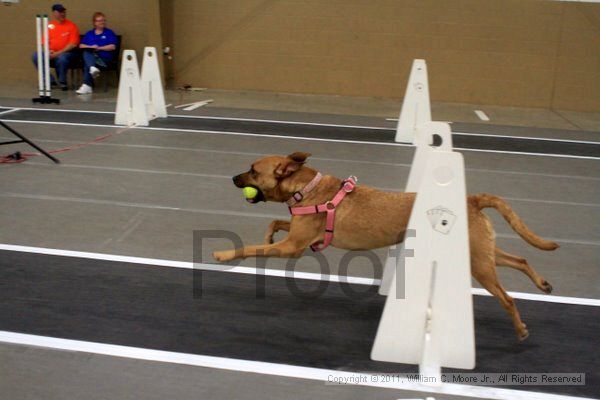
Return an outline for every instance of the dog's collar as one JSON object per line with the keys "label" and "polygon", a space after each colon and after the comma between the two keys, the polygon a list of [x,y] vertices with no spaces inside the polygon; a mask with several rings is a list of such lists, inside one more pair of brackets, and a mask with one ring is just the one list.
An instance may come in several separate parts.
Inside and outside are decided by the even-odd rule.
{"label": "dog's collar", "polygon": [[287,205],[291,207],[299,202],[311,191],[315,188],[322,178],[321,172],[317,172],[315,176],[304,188],[299,191],[294,192],[294,193],[286,202]]}

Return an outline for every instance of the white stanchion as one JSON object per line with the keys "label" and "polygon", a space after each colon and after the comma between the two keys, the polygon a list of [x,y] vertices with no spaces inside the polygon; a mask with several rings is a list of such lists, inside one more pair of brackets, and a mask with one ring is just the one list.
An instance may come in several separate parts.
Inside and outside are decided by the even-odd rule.
{"label": "white stanchion", "polygon": [[441,367],[473,369],[475,364],[475,349],[471,287],[470,262],[464,162],[461,154],[453,152],[451,131],[449,123],[431,121],[427,72],[425,60],[414,60],[397,129],[396,142],[415,143],[416,149],[405,191],[416,193],[404,243],[390,248],[390,255],[386,261],[379,293],[387,296],[386,302],[370,357],[379,361],[418,364],[424,384],[441,384]]}
{"label": "white stanchion", "polygon": [[148,119],[161,118],[167,117],[167,112],[165,103],[163,87],[160,72],[157,53],[155,47],[145,47],[141,75],[141,83],[144,101],[146,105]]}
{"label": "white stanchion", "polygon": [[[39,14],[36,18],[36,41],[37,49],[36,53],[37,59],[38,85],[39,97],[45,96],[44,77],[44,71],[42,67],[43,63],[42,42],[42,20]],[[47,33],[46,31],[43,32]]]}
{"label": "white stanchion", "polygon": [[36,15],[36,51],[37,61],[38,83],[38,97],[32,99],[33,103],[50,104],[54,103],[59,104],[60,100],[51,97],[49,47],[48,24],[48,15]]}
{"label": "white stanchion", "polygon": [[[416,143],[417,147],[413,159],[407,181],[404,191],[408,193],[415,193],[419,191],[425,168],[429,154],[433,149],[429,144],[430,135],[426,134],[415,136]],[[386,296],[388,295],[392,282],[394,271],[396,271],[398,259],[405,256],[404,244],[397,244],[390,247],[388,254],[395,255],[393,256],[388,255],[383,268],[383,274],[381,278],[381,284],[379,287],[379,294]],[[440,122],[430,122],[422,126],[422,131],[426,132],[430,129],[441,131],[445,131],[447,124]],[[441,145],[440,150],[452,151],[452,134],[450,133]]]}
{"label": "white stanchion", "polygon": [[431,116],[427,68],[425,60],[419,59],[414,59],[411,72],[405,94],[402,107],[397,126],[395,140],[397,142],[417,144],[415,142],[416,129],[419,125],[431,121]]}
{"label": "white stanchion", "polygon": [[130,126],[134,125],[141,126],[147,126],[149,122],[141,86],[138,64],[135,50],[125,50],[123,54],[121,66],[119,85],[115,117],[115,124]]}
{"label": "white stanchion", "polygon": [[[415,144],[417,148],[413,160],[406,187],[404,192],[417,192],[426,161],[427,153],[430,149],[429,144],[430,136],[418,137],[417,132],[418,126],[431,122],[431,117],[427,69],[426,60],[416,59],[413,62],[397,127],[395,141]],[[385,263],[379,292],[382,295],[387,295],[390,287],[393,272],[396,268],[397,257],[388,257]],[[398,254],[399,245],[390,246],[390,254]],[[451,136],[442,146],[452,149]]]}
{"label": "white stanchion", "polygon": [[48,16],[44,14],[43,18],[43,22],[44,32],[43,36],[44,50],[44,60],[45,88],[45,97],[51,97],[50,70],[49,47]]}
{"label": "white stanchion", "polygon": [[[472,305],[466,193],[463,158],[461,154],[452,151],[450,126],[446,123],[434,122],[418,126],[418,137],[431,137],[436,133],[443,140],[440,147],[427,149],[428,145],[419,146],[421,152],[414,157],[420,164],[413,166],[414,180],[420,180],[407,231],[416,233],[414,237],[408,237],[402,246],[397,268],[404,268],[404,271],[394,269],[390,280],[387,299],[372,350],[371,358],[375,360],[401,363],[418,364],[425,383],[440,384],[441,366],[472,369],[475,364],[475,349]],[[415,252],[411,257],[403,257],[408,248]],[[404,276],[404,281],[396,282],[396,275]]]}

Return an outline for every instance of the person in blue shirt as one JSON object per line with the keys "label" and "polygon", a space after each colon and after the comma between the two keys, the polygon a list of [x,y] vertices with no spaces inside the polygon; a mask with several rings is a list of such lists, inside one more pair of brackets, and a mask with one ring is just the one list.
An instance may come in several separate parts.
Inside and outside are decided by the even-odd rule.
{"label": "person in blue shirt", "polygon": [[93,80],[100,75],[100,68],[105,67],[117,56],[116,51],[117,37],[114,32],[106,27],[106,18],[104,14],[100,12],[95,12],[92,19],[94,28],[86,33],[82,39],[79,46],[83,51],[84,71],[83,84],[75,93],[82,94],[89,94],[93,92]]}

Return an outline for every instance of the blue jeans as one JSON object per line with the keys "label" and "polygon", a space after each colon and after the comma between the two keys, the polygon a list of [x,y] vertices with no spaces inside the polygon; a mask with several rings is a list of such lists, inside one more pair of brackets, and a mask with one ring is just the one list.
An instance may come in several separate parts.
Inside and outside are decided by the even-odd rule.
{"label": "blue jeans", "polygon": [[[75,55],[71,52],[65,52],[54,58],[50,60],[50,67],[55,68],[59,83],[62,85],[67,85],[67,72],[70,65]],[[34,52],[32,56],[32,61],[37,69],[37,52]],[[51,81],[53,84],[56,82],[53,76],[51,74]]]}
{"label": "blue jeans", "polygon": [[[111,61],[103,58],[98,62],[101,57],[93,51],[89,50],[83,50],[83,60],[84,64],[83,73],[83,83],[93,87],[93,83],[94,85],[93,79],[90,73],[90,67],[95,66],[101,69],[107,65]],[[103,61],[104,65],[101,64]]]}

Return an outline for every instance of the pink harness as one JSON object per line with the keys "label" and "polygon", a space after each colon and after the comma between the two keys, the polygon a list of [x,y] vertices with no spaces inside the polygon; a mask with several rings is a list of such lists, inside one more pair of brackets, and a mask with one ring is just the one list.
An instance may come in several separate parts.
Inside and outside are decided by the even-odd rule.
{"label": "pink harness", "polygon": [[292,207],[292,205],[302,200],[302,198],[316,186],[322,177],[319,172],[307,186],[300,191],[295,193],[287,202],[291,215],[307,215],[321,213],[326,213],[325,237],[323,243],[313,244],[310,246],[313,251],[320,251],[324,249],[330,244],[333,239],[335,216],[335,211],[337,207],[348,193],[352,192],[356,186],[357,180],[356,176],[351,176],[343,181],[340,189],[333,199],[323,204],[307,206]]}

